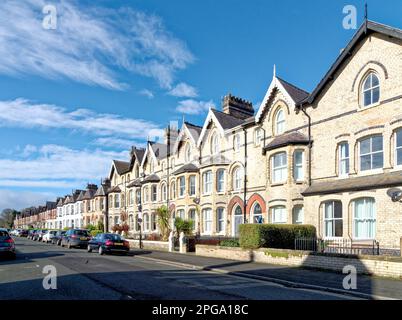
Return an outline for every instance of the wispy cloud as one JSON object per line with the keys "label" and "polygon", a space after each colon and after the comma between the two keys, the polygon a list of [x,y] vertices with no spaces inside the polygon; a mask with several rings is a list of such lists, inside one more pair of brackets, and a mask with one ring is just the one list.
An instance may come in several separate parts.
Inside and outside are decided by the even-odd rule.
{"label": "wispy cloud", "polygon": [[141,95],[148,97],[149,99],[153,99],[154,97],[154,96],[153,92],[147,89],[142,89],[144,90],[140,90],[139,93]]}
{"label": "wispy cloud", "polygon": [[5,126],[11,127],[34,128],[40,127],[41,128],[70,129],[77,130],[99,136],[109,136],[139,139],[144,139],[148,136],[163,137],[163,131],[157,124],[140,119],[124,118],[120,116],[112,114],[101,114],[88,109],[80,109],[70,112],[59,106],[47,104],[36,104],[22,98],[10,101],[0,101],[0,127]]}
{"label": "wispy cloud", "polygon": [[182,82],[182,83],[177,84],[172,90],[168,92],[168,94],[176,97],[180,97],[193,98],[198,96],[197,89],[187,84]]}
{"label": "wispy cloud", "polygon": [[51,192],[34,192],[26,191],[4,190],[0,190],[0,211],[7,208],[12,208],[18,210],[28,207],[42,205],[47,201],[53,201],[56,199],[56,195]]}
{"label": "wispy cloud", "polygon": [[180,101],[178,106],[176,107],[176,111],[179,112],[186,114],[195,115],[200,114],[209,110],[209,108],[215,107],[212,100],[208,101],[197,101],[192,99],[188,99],[186,100]]}
{"label": "wispy cloud", "polygon": [[96,85],[111,89],[124,89],[126,85],[119,75],[119,70],[154,78],[162,88],[171,89],[177,71],[184,69],[194,61],[194,57],[183,41],[178,39],[166,29],[160,17],[129,8],[108,9],[94,6],[84,6],[76,0],[62,1],[51,1],[57,10],[57,30],[47,30],[42,27],[43,14],[42,9],[48,2],[43,0],[16,1],[12,0],[2,0],[0,14],[0,73],[15,76],[30,74],[52,79],[65,78],[90,85]]}
{"label": "wispy cloud", "polygon": [[140,147],[144,147],[145,143],[135,141],[127,139],[122,139],[111,137],[106,137],[102,138],[98,138],[94,140],[92,144],[105,147],[119,148],[128,149],[132,147],[133,146]]}
{"label": "wispy cloud", "polygon": [[112,159],[127,160],[129,156],[128,151],[120,152],[106,151],[98,148],[94,150],[87,149],[81,150],[77,150],[58,145],[43,145],[27,159],[18,159],[12,158],[4,159],[0,159],[0,186],[61,188],[72,187],[78,188],[83,187],[85,182],[92,181],[97,181],[108,174]]}

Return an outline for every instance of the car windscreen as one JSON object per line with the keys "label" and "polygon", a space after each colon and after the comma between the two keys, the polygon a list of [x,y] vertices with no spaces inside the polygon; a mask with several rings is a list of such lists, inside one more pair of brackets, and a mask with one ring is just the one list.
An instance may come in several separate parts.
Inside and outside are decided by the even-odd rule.
{"label": "car windscreen", "polygon": [[58,232],[55,231],[50,231],[50,234],[54,235]]}
{"label": "car windscreen", "polygon": [[84,230],[75,230],[74,233],[75,235],[82,236],[87,236],[89,235],[88,231]]}
{"label": "car windscreen", "polygon": [[105,240],[119,241],[122,240],[121,236],[116,234],[105,234],[104,236]]}
{"label": "car windscreen", "polygon": [[6,239],[10,237],[8,232],[6,231],[4,231],[0,230],[0,239]]}

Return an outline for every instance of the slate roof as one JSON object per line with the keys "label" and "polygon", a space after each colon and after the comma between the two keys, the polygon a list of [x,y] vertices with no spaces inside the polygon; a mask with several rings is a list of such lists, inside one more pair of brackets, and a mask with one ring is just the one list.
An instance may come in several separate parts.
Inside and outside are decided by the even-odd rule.
{"label": "slate roof", "polygon": [[340,68],[343,62],[348,59],[350,55],[354,49],[361,40],[365,38],[369,35],[373,33],[378,33],[382,34],[402,40],[402,30],[372,21],[363,22],[363,23],[359,29],[355,34],[346,47],[338,57],[336,60],[311,94],[304,100],[300,103],[298,107],[300,107],[305,104],[309,104],[313,103],[320,94],[327,84],[328,82],[332,80],[334,75]]}
{"label": "slate roof", "polygon": [[109,193],[120,193],[121,191],[120,187],[119,186],[116,186],[112,187],[109,191]]}
{"label": "slate roof", "polygon": [[309,142],[308,137],[303,134],[299,132],[295,131],[290,133],[284,134],[281,135],[276,137],[269,143],[263,148],[264,152],[271,150],[289,145],[307,145]]}
{"label": "slate roof", "polygon": [[174,170],[173,175],[178,175],[187,172],[198,172],[199,170],[199,168],[195,165],[191,163],[184,165],[175,171]]}
{"label": "slate roof", "polygon": [[229,159],[221,155],[212,155],[214,156],[209,156],[205,159],[202,160],[201,166],[202,168],[213,165],[228,165],[232,162]]}
{"label": "slate roof", "polygon": [[57,205],[57,207],[63,206],[64,202],[64,198],[62,197],[61,196],[58,200]]}
{"label": "slate roof", "polygon": [[135,187],[140,187],[141,185],[141,181],[140,179],[136,179],[134,180],[127,185],[128,188]]}
{"label": "slate roof", "polygon": [[128,162],[117,160],[113,160],[114,165],[118,174],[120,175],[125,173],[129,171],[130,169],[130,163]]}
{"label": "slate roof", "polygon": [[87,189],[84,195],[83,200],[89,200],[93,198],[96,191],[96,190],[91,189]]}
{"label": "slate roof", "polygon": [[83,201],[84,199],[85,191],[81,191],[79,195],[76,200],[77,201]]}
{"label": "slate roof", "polygon": [[278,77],[277,78],[280,83],[281,83],[284,88],[295,102],[296,103],[298,103],[308,97],[309,93],[284,80]]}
{"label": "slate roof", "polygon": [[145,154],[146,149],[142,148],[133,147],[131,150],[131,158],[129,168],[129,170],[131,170],[134,164],[135,160],[136,158],[140,164],[141,163]]}
{"label": "slate roof", "polygon": [[[194,139],[197,141],[200,134],[202,130],[202,127],[188,122],[184,122],[185,124],[188,128],[190,132],[191,133],[192,133]],[[197,136],[194,135],[197,134]]]}
{"label": "slate roof", "polygon": [[160,180],[159,176],[155,174],[151,174],[144,178],[144,180],[140,182],[143,184],[155,182],[159,182]]}
{"label": "slate roof", "polygon": [[151,147],[157,159],[162,159],[166,158],[167,154],[167,145],[165,144],[158,143],[154,142],[150,142]]}
{"label": "slate roof", "polygon": [[302,194],[304,196],[308,196],[326,194],[345,192],[367,190],[400,186],[402,186],[402,174],[399,170],[399,172],[392,172],[366,176],[343,179],[338,179],[325,182],[318,182],[314,183],[305,190]]}
{"label": "slate roof", "polygon": [[211,109],[211,110],[224,130],[230,129],[240,125],[244,123],[245,121],[244,119],[240,119],[233,116],[214,109]]}
{"label": "slate roof", "polygon": [[102,185],[100,186],[99,187],[94,195],[94,197],[102,196],[106,196],[107,190],[108,188],[106,186]]}

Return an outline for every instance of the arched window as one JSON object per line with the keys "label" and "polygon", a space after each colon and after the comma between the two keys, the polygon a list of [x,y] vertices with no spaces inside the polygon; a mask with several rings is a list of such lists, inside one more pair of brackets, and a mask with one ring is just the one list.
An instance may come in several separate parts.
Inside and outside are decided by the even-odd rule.
{"label": "arched window", "polygon": [[380,87],[379,80],[376,74],[372,72],[368,74],[363,83],[362,92],[362,96],[363,104],[364,106],[368,106],[376,103],[379,101],[380,93]]}
{"label": "arched window", "polygon": [[211,138],[211,153],[214,154],[218,154],[219,152],[219,146],[218,135],[215,133],[214,133]]}
{"label": "arched window", "polygon": [[150,224],[149,223],[149,217],[148,213],[145,213],[143,217],[144,227],[144,231],[149,231]]}
{"label": "arched window", "polygon": [[166,184],[164,183],[161,188],[162,200],[165,201],[167,200],[167,191]]}
{"label": "arched window", "polygon": [[239,152],[241,143],[240,136],[239,134],[236,134],[233,139],[233,148],[236,153],[238,150]]}
{"label": "arched window", "polygon": [[375,200],[372,198],[362,198],[353,201],[353,237],[356,239],[375,239],[376,231],[376,211]]}
{"label": "arched window", "polygon": [[187,163],[191,161],[191,147],[189,143],[187,143],[185,149],[185,162]]}
{"label": "arched window", "polygon": [[283,109],[281,109],[277,111],[275,118],[275,134],[277,135],[282,134],[285,130],[285,118]]}
{"label": "arched window", "polygon": [[233,172],[233,189],[236,191],[240,190],[243,186],[243,172],[242,167],[237,167]]}
{"label": "arched window", "polygon": [[259,224],[263,223],[263,221],[262,210],[260,205],[257,201],[253,207],[252,213],[253,215],[253,223],[257,223]]}

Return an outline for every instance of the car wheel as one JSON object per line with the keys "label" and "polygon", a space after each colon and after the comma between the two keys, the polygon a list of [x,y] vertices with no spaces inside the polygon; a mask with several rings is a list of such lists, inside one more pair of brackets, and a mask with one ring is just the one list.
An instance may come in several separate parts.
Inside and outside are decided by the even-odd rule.
{"label": "car wheel", "polygon": [[103,255],[104,253],[104,251],[101,245],[98,250],[99,255]]}
{"label": "car wheel", "polygon": [[92,249],[90,245],[88,245],[87,248],[87,252],[90,252],[88,253],[92,252]]}

